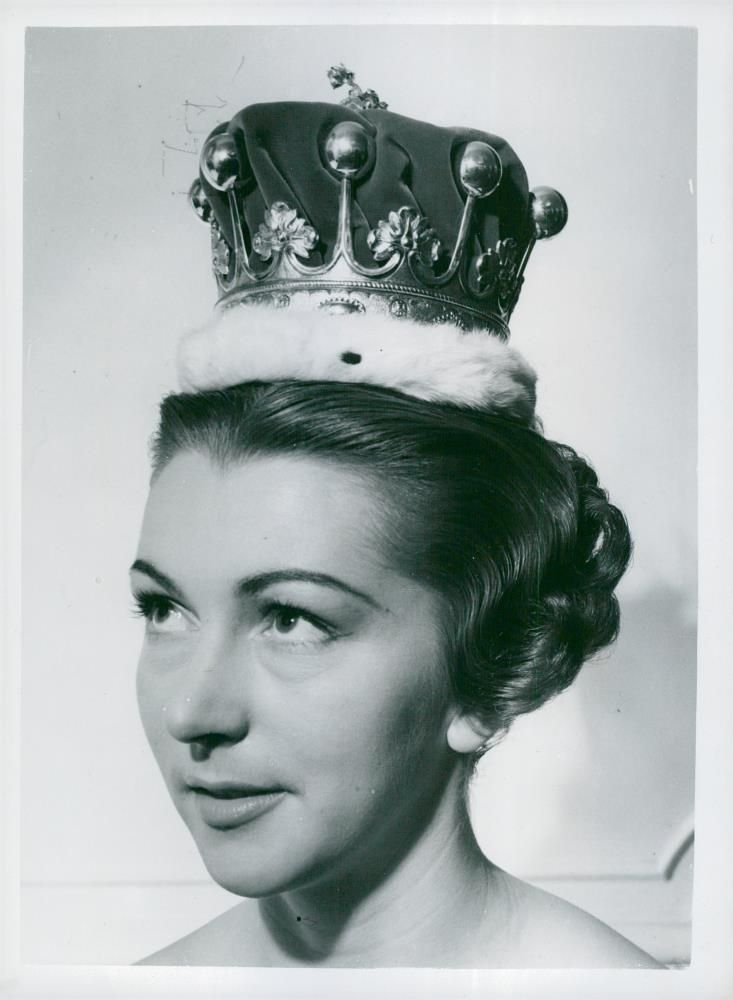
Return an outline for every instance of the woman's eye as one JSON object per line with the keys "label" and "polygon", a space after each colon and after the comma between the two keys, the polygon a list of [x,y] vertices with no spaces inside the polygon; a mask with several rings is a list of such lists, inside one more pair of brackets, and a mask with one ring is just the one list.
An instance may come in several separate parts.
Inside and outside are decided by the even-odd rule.
{"label": "woman's eye", "polygon": [[168,634],[184,632],[191,628],[191,623],[187,613],[172,601],[162,595],[151,593],[137,594],[135,599],[136,613],[146,620],[146,634]]}
{"label": "woman's eye", "polygon": [[265,615],[266,626],[262,634],[275,641],[288,642],[294,644],[303,644],[320,643],[328,641],[332,635],[326,623],[320,621],[315,617],[299,609],[284,605],[274,605],[266,610]]}

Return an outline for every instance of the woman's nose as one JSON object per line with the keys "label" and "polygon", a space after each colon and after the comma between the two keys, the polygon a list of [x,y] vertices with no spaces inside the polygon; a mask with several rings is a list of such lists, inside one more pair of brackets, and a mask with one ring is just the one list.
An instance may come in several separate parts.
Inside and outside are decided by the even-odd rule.
{"label": "woman's nose", "polygon": [[246,656],[241,648],[237,648],[232,640],[224,638],[217,641],[201,642],[195,655],[177,675],[177,685],[166,707],[167,728],[175,739],[183,743],[212,745],[221,742],[237,742],[244,738],[249,728],[248,686]]}

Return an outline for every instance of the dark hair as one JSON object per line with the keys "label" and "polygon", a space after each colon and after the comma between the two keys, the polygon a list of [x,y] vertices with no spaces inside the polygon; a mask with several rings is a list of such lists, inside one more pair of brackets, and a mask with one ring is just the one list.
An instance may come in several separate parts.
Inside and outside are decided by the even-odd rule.
{"label": "dark hair", "polygon": [[449,610],[446,629],[450,650],[451,683],[459,703],[499,731],[508,727],[516,716],[534,709],[569,685],[586,659],[616,638],[620,612],[613,591],[629,560],[631,543],[624,515],[609,502],[591,467],[574,451],[513,420],[412,398],[391,390],[354,384],[285,382],[273,384],[250,383],[223,390],[169,396],[162,402],[160,424],[153,446],[154,476],[181,450],[205,451],[222,466],[255,454],[303,454],[350,465],[378,482],[389,509],[385,532],[394,558],[443,596]]}

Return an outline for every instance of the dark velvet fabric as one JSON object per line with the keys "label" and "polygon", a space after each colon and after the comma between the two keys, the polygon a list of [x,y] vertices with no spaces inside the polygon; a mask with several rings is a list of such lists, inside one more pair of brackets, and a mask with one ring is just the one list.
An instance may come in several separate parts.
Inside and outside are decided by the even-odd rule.
{"label": "dark velvet fabric", "polygon": [[[315,228],[321,240],[311,261],[329,257],[336,238],[339,181],[326,167],[323,156],[326,138],[333,126],[342,121],[359,121],[375,139],[375,156],[371,171],[354,183],[354,243],[356,256],[366,264],[374,262],[366,243],[367,233],[392,211],[409,205],[427,217],[448,256],[457,237],[465,196],[458,178],[458,165],[466,143],[476,140],[487,142],[497,151],[504,169],[499,190],[478,202],[473,231],[481,250],[494,246],[497,240],[513,235],[522,246],[529,240],[529,198],[526,174],[514,151],[502,138],[472,129],[439,127],[382,110],[357,111],[338,104],[283,102],[247,106],[217,131],[226,130],[235,138],[242,166],[237,196],[249,239],[263,221],[265,209],[277,201],[285,201]],[[233,242],[227,197],[212,189],[202,177],[204,188],[227,241]]]}

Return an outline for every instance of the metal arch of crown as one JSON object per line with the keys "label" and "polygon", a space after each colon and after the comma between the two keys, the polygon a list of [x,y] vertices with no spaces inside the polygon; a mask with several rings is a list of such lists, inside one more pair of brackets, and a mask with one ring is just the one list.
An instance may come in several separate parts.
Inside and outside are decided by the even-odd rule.
{"label": "metal arch of crown", "polygon": [[[226,240],[199,177],[190,188],[189,199],[198,216],[211,227],[212,267],[220,291],[219,309],[251,304],[318,309],[340,313],[372,311],[427,322],[450,322],[465,330],[486,330],[504,339],[508,338],[508,320],[519,296],[526,266],[536,241],[559,234],[567,219],[567,204],[560,193],[549,187],[535,187],[529,194],[529,241],[522,248],[512,235],[477,253],[469,252],[473,217],[478,202],[490,197],[501,186],[503,169],[499,155],[488,142],[468,141],[458,165],[458,178],[465,198],[457,235],[448,254],[427,218],[409,206],[395,207],[368,234],[367,241],[374,263],[366,264],[355,258],[352,215],[355,187],[374,165],[374,139],[358,121],[341,121],[325,137],[323,162],[340,184],[336,241],[329,259],[321,263],[308,261],[320,238],[315,228],[284,201],[271,203],[251,240],[248,254],[237,192],[244,172],[233,136],[218,129],[209,136],[200,153],[200,174],[212,188],[227,198],[234,246]],[[353,107],[354,88],[344,103]]]}

